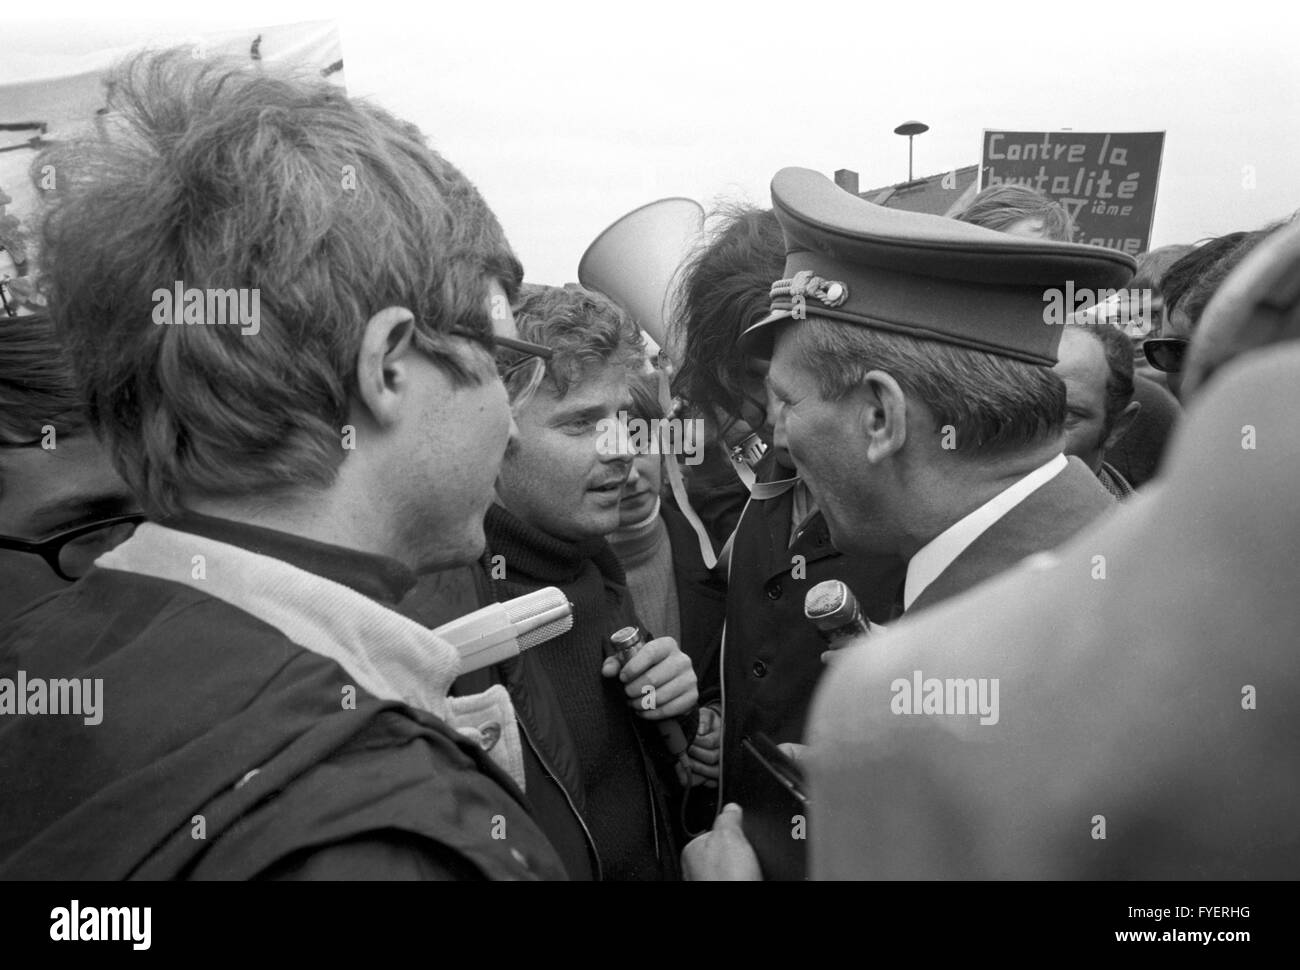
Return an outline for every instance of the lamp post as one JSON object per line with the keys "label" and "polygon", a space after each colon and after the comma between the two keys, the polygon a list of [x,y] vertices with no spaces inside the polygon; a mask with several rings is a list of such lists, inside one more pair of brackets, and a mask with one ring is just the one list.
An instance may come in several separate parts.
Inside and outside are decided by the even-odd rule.
{"label": "lamp post", "polygon": [[894,133],[898,135],[904,135],[908,137],[909,151],[908,183],[913,180],[913,150],[912,141],[914,136],[929,131],[929,126],[921,122],[913,120],[905,122],[894,129]]}

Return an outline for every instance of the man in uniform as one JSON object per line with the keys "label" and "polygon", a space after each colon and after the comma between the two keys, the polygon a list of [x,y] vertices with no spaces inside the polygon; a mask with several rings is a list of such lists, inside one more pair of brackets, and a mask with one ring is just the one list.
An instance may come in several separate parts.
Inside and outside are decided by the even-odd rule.
{"label": "man in uniform", "polygon": [[941,601],[1067,539],[1113,503],[1084,463],[1062,455],[1066,388],[1053,372],[1062,329],[1044,321],[1049,292],[1072,281],[1075,289],[1117,287],[1132,271],[1132,259],[1109,250],[1045,240],[1025,240],[937,217],[897,212],[848,196],[817,172],[786,168],[773,181],[773,197],[787,240],[786,279],[773,285],[772,313],[749,329],[742,341],[754,353],[773,347],[768,380],[775,409],[775,446],[786,449],[824,514],[836,548],[851,552],[895,553],[909,563],[899,605],[909,612]]}
{"label": "man in uniform", "polygon": [[[1292,494],[1300,468],[1300,443],[1293,417],[1300,405],[1300,306],[1295,282],[1300,261],[1300,224],[1268,238],[1227,278],[1207,308],[1192,345],[1185,388],[1194,401],[1158,492],[1141,496],[1044,562],[1020,568],[966,598],[853,651],[827,681],[816,706],[813,786],[821,814],[813,848],[817,872],[822,878],[1294,878],[1300,866],[1294,819],[1300,784],[1294,749],[1300,683],[1293,646],[1300,608],[1293,563],[1300,541]],[[954,672],[997,679],[1007,715],[998,726],[980,726],[969,717],[896,717],[880,699],[891,679],[912,677],[917,668],[938,679]]]}
{"label": "man in uniform", "polygon": [[[1293,486],[1300,474],[1300,440],[1293,417],[1300,408],[1300,346],[1292,343],[1233,363],[1193,402],[1160,483],[1046,559],[1025,565],[962,598],[852,648],[822,684],[811,719],[812,872],[821,879],[1294,879],[1300,867],[1294,812],[1300,801],[1300,766],[1295,757],[1300,688],[1294,645],[1300,622],[1300,589],[1293,564],[1300,545]],[[894,700],[913,688],[919,670],[922,683],[973,680],[998,687],[1000,719],[983,725],[978,714],[898,712]]]}
{"label": "man in uniform", "polygon": [[[824,518],[833,547],[854,556],[896,556],[907,563],[904,581],[888,592],[896,614],[925,610],[1063,542],[1113,505],[1113,499],[1083,462],[1062,455],[1066,388],[1053,372],[1061,329],[1046,322],[1044,310],[1052,289],[1117,288],[1132,274],[1132,259],[1112,251],[1060,242],[1019,238],[937,217],[887,210],[849,195],[815,172],[789,168],[777,174],[771,192],[788,248],[784,279],[773,285],[771,313],[742,337],[742,350],[772,359],[768,378],[777,449],[786,450]],[[707,843],[687,851],[688,874],[708,874]]]}

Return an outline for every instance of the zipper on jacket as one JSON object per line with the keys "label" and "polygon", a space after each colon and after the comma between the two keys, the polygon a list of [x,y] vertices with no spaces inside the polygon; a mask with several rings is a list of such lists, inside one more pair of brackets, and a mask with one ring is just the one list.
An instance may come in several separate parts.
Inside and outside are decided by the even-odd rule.
{"label": "zipper on jacket", "polygon": [[655,769],[652,761],[642,739],[639,726],[634,722],[632,726],[632,734],[638,746],[649,802],[650,809],[656,861],[662,865],[663,860],[658,828]]}
{"label": "zipper on jacket", "polygon": [[523,720],[516,713],[516,722],[542,768],[563,794],[574,816],[578,821],[583,831],[591,850],[591,854],[595,864],[595,877],[597,881],[603,881],[603,870],[597,846],[585,821],[576,807],[567,789],[547,762],[531,737]]}

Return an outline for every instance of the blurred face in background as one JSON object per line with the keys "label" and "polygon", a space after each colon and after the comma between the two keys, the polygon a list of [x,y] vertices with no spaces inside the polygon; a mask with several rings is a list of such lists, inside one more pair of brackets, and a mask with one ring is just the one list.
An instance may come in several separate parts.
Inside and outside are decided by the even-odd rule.
{"label": "blurred face in background", "polygon": [[1010,224],[1001,231],[1009,235],[1025,238],[1041,239],[1045,237],[1044,218],[1031,216],[1019,220]]}
{"label": "blurred face in background", "polygon": [[656,510],[662,484],[664,457],[660,454],[641,453],[633,459],[627,480],[622,490],[619,508],[619,529],[626,528],[644,523]]}
{"label": "blurred face in background", "polygon": [[[72,437],[54,437],[52,449],[42,448],[39,444],[0,448],[0,536],[39,541],[77,527],[139,511],[139,506],[111,465],[107,453],[93,435],[88,432]],[[0,547],[0,622],[35,599],[68,586],[69,580],[60,578],[42,556]],[[59,560],[67,571],[76,576],[87,570],[94,559],[128,537],[135,526],[124,524],[92,532],[65,545]]]}
{"label": "blurred face in background", "polygon": [[1106,387],[1109,371],[1102,342],[1087,334],[1067,327],[1060,341],[1057,364],[1053,369],[1066,385],[1067,403],[1064,453],[1079,457],[1096,473],[1102,464],[1108,430],[1106,426]]}

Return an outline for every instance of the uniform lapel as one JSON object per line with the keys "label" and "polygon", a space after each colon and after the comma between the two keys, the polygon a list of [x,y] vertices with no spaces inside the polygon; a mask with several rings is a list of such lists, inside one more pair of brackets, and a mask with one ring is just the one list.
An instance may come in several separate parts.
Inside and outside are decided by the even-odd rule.
{"label": "uniform lapel", "polygon": [[1066,468],[1019,503],[968,546],[917,598],[908,612],[910,614],[962,593],[1010,568],[1029,556],[1052,549],[1065,542],[1115,504],[1115,500],[1080,459],[1070,457]]}

